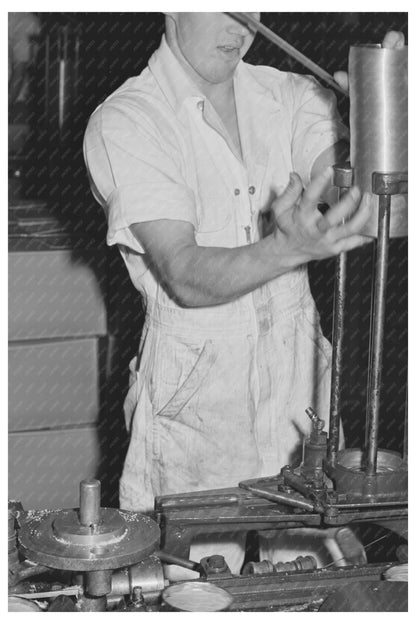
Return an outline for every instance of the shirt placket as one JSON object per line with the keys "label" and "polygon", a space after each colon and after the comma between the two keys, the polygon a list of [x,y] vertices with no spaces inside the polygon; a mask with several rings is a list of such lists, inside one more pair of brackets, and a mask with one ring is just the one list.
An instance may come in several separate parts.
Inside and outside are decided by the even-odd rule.
{"label": "shirt placket", "polygon": [[235,218],[237,222],[238,239],[237,243],[240,246],[254,242],[258,238],[257,226],[255,222],[255,215],[256,209],[254,196],[256,191],[256,187],[250,180],[250,175],[245,164],[237,156],[231,147],[227,138],[222,132],[215,122],[206,113],[206,105],[204,100],[200,98],[196,103],[196,107],[200,112],[203,122],[209,126],[209,131],[215,131],[220,138],[222,145],[221,154],[223,161],[227,163],[226,172],[221,168],[221,173],[231,194],[234,198]]}

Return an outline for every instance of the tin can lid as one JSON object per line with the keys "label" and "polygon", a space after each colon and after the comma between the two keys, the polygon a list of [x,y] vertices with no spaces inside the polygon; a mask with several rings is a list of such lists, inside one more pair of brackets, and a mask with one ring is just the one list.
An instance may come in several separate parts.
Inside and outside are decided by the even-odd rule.
{"label": "tin can lid", "polygon": [[226,591],[208,582],[188,581],[186,582],[173,584],[164,590],[162,597],[165,605],[177,611],[198,612],[225,611],[230,607],[233,601],[233,597]]}

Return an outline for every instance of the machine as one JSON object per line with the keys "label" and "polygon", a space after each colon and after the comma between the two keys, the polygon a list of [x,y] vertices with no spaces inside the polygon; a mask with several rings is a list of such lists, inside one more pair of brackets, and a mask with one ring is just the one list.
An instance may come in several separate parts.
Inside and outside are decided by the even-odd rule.
{"label": "machine", "polygon": [[[349,64],[351,111],[351,162],[334,167],[334,181],[341,195],[353,182],[372,195],[375,217],[367,232],[378,239],[374,268],[371,330],[365,448],[340,448],[340,395],[344,336],[346,256],[341,254],[336,261],[331,402],[329,432],[323,431],[324,422],[311,406],[305,406],[305,419],[310,419],[311,433],[304,441],[301,464],[283,467],[278,475],[242,482],[232,488],[157,497],[153,517],[101,507],[99,480],[81,481],[79,510],[24,511],[17,502],[9,504],[9,610],[78,611],[220,611],[407,611],[407,555],[408,479],[407,421],[402,455],[379,447],[378,437],[389,238],[406,234],[407,158],[407,49],[389,50],[376,46],[353,46]],[[240,575],[233,575],[220,552],[196,562],[189,559],[191,540],[199,534],[246,532],[256,544],[255,534],[298,529],[313,531],[329,528],[334,547],[328,564],[305,551],[289,561],[257,561],[254,547]],[[197,578],[184,582],[170,582],[166,577],[163,564],[176,564],[197,573]],[[252,25],[253,17],[235,14]]]}

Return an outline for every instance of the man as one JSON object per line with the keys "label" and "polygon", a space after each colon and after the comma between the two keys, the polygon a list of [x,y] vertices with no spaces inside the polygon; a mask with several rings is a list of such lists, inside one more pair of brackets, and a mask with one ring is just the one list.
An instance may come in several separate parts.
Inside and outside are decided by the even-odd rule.
{"label": "man", "polygon": [[[369,216],[369,202],[354,188],[322,217],[316,204],[330,192],[331,164],[347,157],[341,140],[348,138],[335,109],[334,97],[313,79],[241,62],[255,35],[246,27],[223,13],[168,13],[163,41],[142,74],[125,82],[92,116],[86,133],[84,151],[94,195],[108,213],[108,244],[118,244],[134,284],[142,294],[148,310],[138,357],[131,363],[132,383],[125,403],[130,442],[120,486],[120,507],[149,512],[156,495],[233,486],[243,479],[273,474],[296,458],[304,434],[310,431],[304,409],[312,404],[322,418],[328,418],[330,362],[331,351],[320,330],[318,316],[308,286],[306,262],[335,255],[365,243],[359,233]],[[219,547],[212,538],[192,551],[193,559],[220,551],[234,572],[238,572],[243,558],[243,537],[239,538],[240,548],[222,542]],[[270,234],[261,226],[265,216],[273,216]]]}

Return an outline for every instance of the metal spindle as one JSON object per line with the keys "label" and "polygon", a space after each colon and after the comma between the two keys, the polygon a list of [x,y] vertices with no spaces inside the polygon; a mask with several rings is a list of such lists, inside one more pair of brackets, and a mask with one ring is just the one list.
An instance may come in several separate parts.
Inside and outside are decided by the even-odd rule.
{"label": "metal spindle", "polygon": [[[342,252],[336,259],[334,293],[333,325],[332,338],[333,349],[332,354],[331,388],[330,405],[329,439],[328,444],[328,462],[332,467],[335,463],[336,457],[339,447],[340,430],[341,408],[341,384],[344,326],[346,295],[347,261],[347,256],[346,252]],[[339,199],[344,195],[352,184],[353,175],[353,171],[350,166],[334,166],[334,183],[339,189]]]}
{"label": "metal spindle", "polygon": [[382,364],[384,332],[385,303],[387,282],[388,260],[390,213],[391,199],[390,195],[379,195],[379,217],[376,265],[375,269],[373,303],[370,338],[370,360],[368,378],[368,394],[366,416],[366,473],[369,477],[377,473],[377,461],[378,439],[380,398],[382,383]]}

